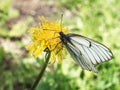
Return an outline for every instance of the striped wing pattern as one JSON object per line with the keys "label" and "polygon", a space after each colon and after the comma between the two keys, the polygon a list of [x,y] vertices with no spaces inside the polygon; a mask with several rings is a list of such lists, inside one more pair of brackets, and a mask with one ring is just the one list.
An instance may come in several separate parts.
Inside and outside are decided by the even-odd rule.
{"label": "striped wing pattern", "polygon": [[[111,51],[107,47],[100,43],[93,40],[80,35],[74,34],[68,34],[67,36],[66,43],[64,43],[68,51],[72,57],[82,68],[83,69],[84,69],[92,71],[97,72],[96,67],[95,69],[95,65],[96,65],[102,62],[107,61],[111,59],[113,55]],[[63,38],[65,38],[64,36]],[[70,40],[67,40],[68,39]]]}

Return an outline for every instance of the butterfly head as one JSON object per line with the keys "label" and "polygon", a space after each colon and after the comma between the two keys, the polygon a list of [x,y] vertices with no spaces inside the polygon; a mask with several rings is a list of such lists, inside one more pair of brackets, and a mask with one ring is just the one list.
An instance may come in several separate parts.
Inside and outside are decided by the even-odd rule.
{"label": "butterfly head", "polygon": [[68,44],[66,43],[70,40],[69,39],[68,35],[64,34],[63,32],[59,32],[61,41],[63,42],[61,43]]}

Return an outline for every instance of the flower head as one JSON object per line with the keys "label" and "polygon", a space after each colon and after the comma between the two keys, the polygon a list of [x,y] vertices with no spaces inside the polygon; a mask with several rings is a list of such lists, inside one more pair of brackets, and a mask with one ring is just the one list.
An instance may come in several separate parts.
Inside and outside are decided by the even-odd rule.
{"label": "flower head", "polygon": [[30,28],[29,32],[31,37],[31,42],[28,46],[27,44],[27,49],[28,49],[30,53],[36,57],[38,57],[41,53],[45,51],[46,47],[47,48],[49,49],[51,53],[50,62],[54,62],[56,59],[57,58],[58,58],[58,62],[62,61],[61,60],[60,57],[62,53],[63,44],[62,43],[60,39],[59,31],[60,33],[61,31],[65,33],[66,34],[68,33],[68,29],[63,27],[61,27],[61,23],[59,22],[54,22],[47,20],[43,17],[41,17],[41,23],[38,27],[34,27]]}

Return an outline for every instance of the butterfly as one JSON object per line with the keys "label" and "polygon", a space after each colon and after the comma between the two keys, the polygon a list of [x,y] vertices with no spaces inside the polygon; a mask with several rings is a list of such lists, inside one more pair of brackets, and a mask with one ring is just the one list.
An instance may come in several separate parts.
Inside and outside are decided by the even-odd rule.
{"label": "butterfly", "polygon": [[75,34],[65,34],[62,31],[58,33],[60,34],[60,39],[63,44],[67,49],[67,50],[75,61],[80,65],[82,69],[85,69],[91,71],[98,72],[96,68],[95,67],[96,65],[102,63],[100,62],[110,61],[108,60],[112,59],[113,55],[110,49],[108,48],[104,45],[98,42],[88,38],[81,35]]}

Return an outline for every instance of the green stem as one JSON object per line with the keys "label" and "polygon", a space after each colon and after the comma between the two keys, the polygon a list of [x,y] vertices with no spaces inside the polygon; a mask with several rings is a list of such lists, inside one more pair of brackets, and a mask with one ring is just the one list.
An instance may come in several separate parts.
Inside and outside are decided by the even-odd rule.
{"label": "green stem", "polygon": [[45,56],[45,60],[46,60],[41,70],[41,71],[38,76],[36,80],[33,84],[31,88],[31,90],[35,90],[35,89],[37,86],[42,77],[44,73],[48,63],[50,58],[50,52],[47,52]]}

